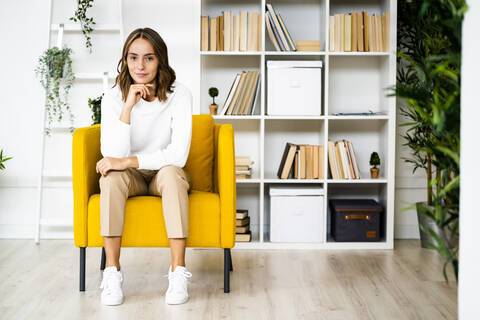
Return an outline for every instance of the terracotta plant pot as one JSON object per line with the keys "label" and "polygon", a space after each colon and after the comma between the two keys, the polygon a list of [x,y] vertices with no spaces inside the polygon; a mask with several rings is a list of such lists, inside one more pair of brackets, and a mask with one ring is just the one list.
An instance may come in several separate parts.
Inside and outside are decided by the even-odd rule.
{"label": "terracotta plant pot", "polygon": [[209,107],[210,111],[210,115],[217,115],[217,113],[218,105],[211,104]]}
{"label": "terracotta plant pot", "polygon": [[371,175],[371,179],[377,179],[379,175],[379,168],[372,168],[370,169]]}

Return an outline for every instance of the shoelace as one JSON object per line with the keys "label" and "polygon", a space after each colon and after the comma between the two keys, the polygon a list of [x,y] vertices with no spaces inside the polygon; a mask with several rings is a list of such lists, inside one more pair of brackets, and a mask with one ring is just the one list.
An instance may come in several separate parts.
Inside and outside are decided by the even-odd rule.
{"label": "shoelace", "polygon": [[[174,292],[185,290],[186,290],[185,284],[189,282],[187,278],[191,278],[192,274],[184,269],[183,268],[173,271],[169,277],[169,274],[164,275],[164,277],[168,277],[169,281],[172,281],[172,285],[168,287],[168,288]],[[179,287],[181,283],[182,287]]]}
{"label": "shoelace", "polygon": [[124,279],[123,278],[121,274],[107,273],[105,273],[102,280],[100,287],[102,289],[104,289],[107,294],[108,294],[112,293],[115,289],[119,289],[121,284],[117,281],[113,281],[111,280],[115,280],[116,277],[119,278],[120,282]]}

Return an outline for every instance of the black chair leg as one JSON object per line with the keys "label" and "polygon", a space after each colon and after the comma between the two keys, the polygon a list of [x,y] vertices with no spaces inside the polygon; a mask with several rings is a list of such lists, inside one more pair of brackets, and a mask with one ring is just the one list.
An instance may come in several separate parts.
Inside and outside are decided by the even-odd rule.
{"label": "black chair leg", "polygon": [[231,266],[230,249],[226,248],[224,250],[224,293],[226,293],[230,292],[230,270]]}
{"label": "black chair leg", "polygon": [[105,269],[106,257],[105,249],[106,248],[102,247],[101,263],[100,269],[103,270]]}
{"label": "black chair leg", "polygon": [[229,265],[230,266],[229,270],[232,271],[233,271],[233,265],[232,260],[231,251],[232,250],[228,249]]}
{"label": "black chair leg", "polygon": [[86,247],[80,247],[80,291],[85,291],[85,267],[86,251]]}

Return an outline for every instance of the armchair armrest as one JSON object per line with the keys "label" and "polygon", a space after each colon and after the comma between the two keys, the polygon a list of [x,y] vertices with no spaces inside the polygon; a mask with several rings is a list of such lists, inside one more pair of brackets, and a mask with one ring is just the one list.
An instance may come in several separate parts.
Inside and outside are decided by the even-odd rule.
{"label": "armchair armrest", "polygon": [[86,247],[88,242],[87,235],[87,222],[88,202],[89,198],[92,194],[99,193],[99,180],[100,174],[96,173],[95,167],[97,162],[102,158],[100,150],[100,124],[87,127],[76,129],[73,135],[72,150],[72,179],[73,191],[74,213],[74,242],[77,247]]}
{"label": "armchair armrest", "polygon": [[214,161],[216,176],[216,189],[220,195],[221,225],[221,248],[231,248],[235,245],[236,221],[236,185],[235,162],[234,129],[231,124],[215,124],[215,163]]}

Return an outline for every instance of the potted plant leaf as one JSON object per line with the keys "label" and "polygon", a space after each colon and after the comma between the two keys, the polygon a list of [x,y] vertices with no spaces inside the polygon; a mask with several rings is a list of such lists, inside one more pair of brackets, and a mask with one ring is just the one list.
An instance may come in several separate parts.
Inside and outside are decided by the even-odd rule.
{"label": "potted plant leaf", "polygon": [[212,88],[209,88],[209,95],[213,98],[213,102],[209,107],[210,111],[210,115],[216,115],[217,113],[218,106],[215,102],[215,97],[217,97],[219,93],[218,89],[214,87],[210,87]]}
{"label": "potted plant leaf", "polygon": [[427,183],[427,199],[405,209],[417,208],[422,247],[426,247],[436,250],[445,260],[443,271],[445,278],[448,282],[446,267],[450,263],[458,281],[459,192],[460,108],[461,27],[464,14],[467,9],[465,0],[446,2],[430,0],[399,1],[398,12],[397,57],[398,70],[396,86],[392,87],[393,93],[389,95],[403,98],[400,113],[405,119],[403,125],[408,129],[401,135],[410,150],[412,155],[404,160],[413,165],[413,172],[420,169],[425,171]]}
{"label": "potted plant leaf", "polygon": [[377,152],[372,152],[369,163],[372,168],[370,168],[371,178],[372,179],[377,179],[379,175],[379,168],[376,167],[380,165],[380,158]]}
{"label": "potted plant leaf", "polygon": [[50,136],[51,126],[54,120],[61,122],[63,118],[63,113],[67,112],[69,116],[71,125],[70,130],[73,134],[73,121],[74,117],[68,102],[68,95],[75,79],[72,69],[72,62],[71,58],[72,50],[66,47],[61,49],[55,46],[46,50],[39,59],[35,71],[37,78],[40,78],[40,82],[46,93],[45,111],[48,122],[46,126],[45,133]]}
{"label": "potted plant leaf", "polygon": [[3,149],[1,149],[0,152],[0,170],[4,170],[5,168],[4,163],[8,160],[12,159],[14,157],[4,157],[3,153]]}
{"label": "potted plant leaf", "polygon": [[88,104],[92,112],[92,117],[91,117],[93,121],[92,125],[99,124],[101,121],[101,103],[103,96],[103,92],[102,95],[94,99],[89,98],[88,100]]}
{"label": "potted plant leaf", "polygon": [[74,14],[74,16],[68,19],[75,22],[80,22],[81,26],[82,32],[86,39],[86,46],[88,50],[89,48],[89,53],[92,53],[92,47],[90,34],[93,30],[92,25],[96,24],[93,18],[88,18],[86,15],[87,9],[91,7],[94,0],[77,0],[77,9]]}

